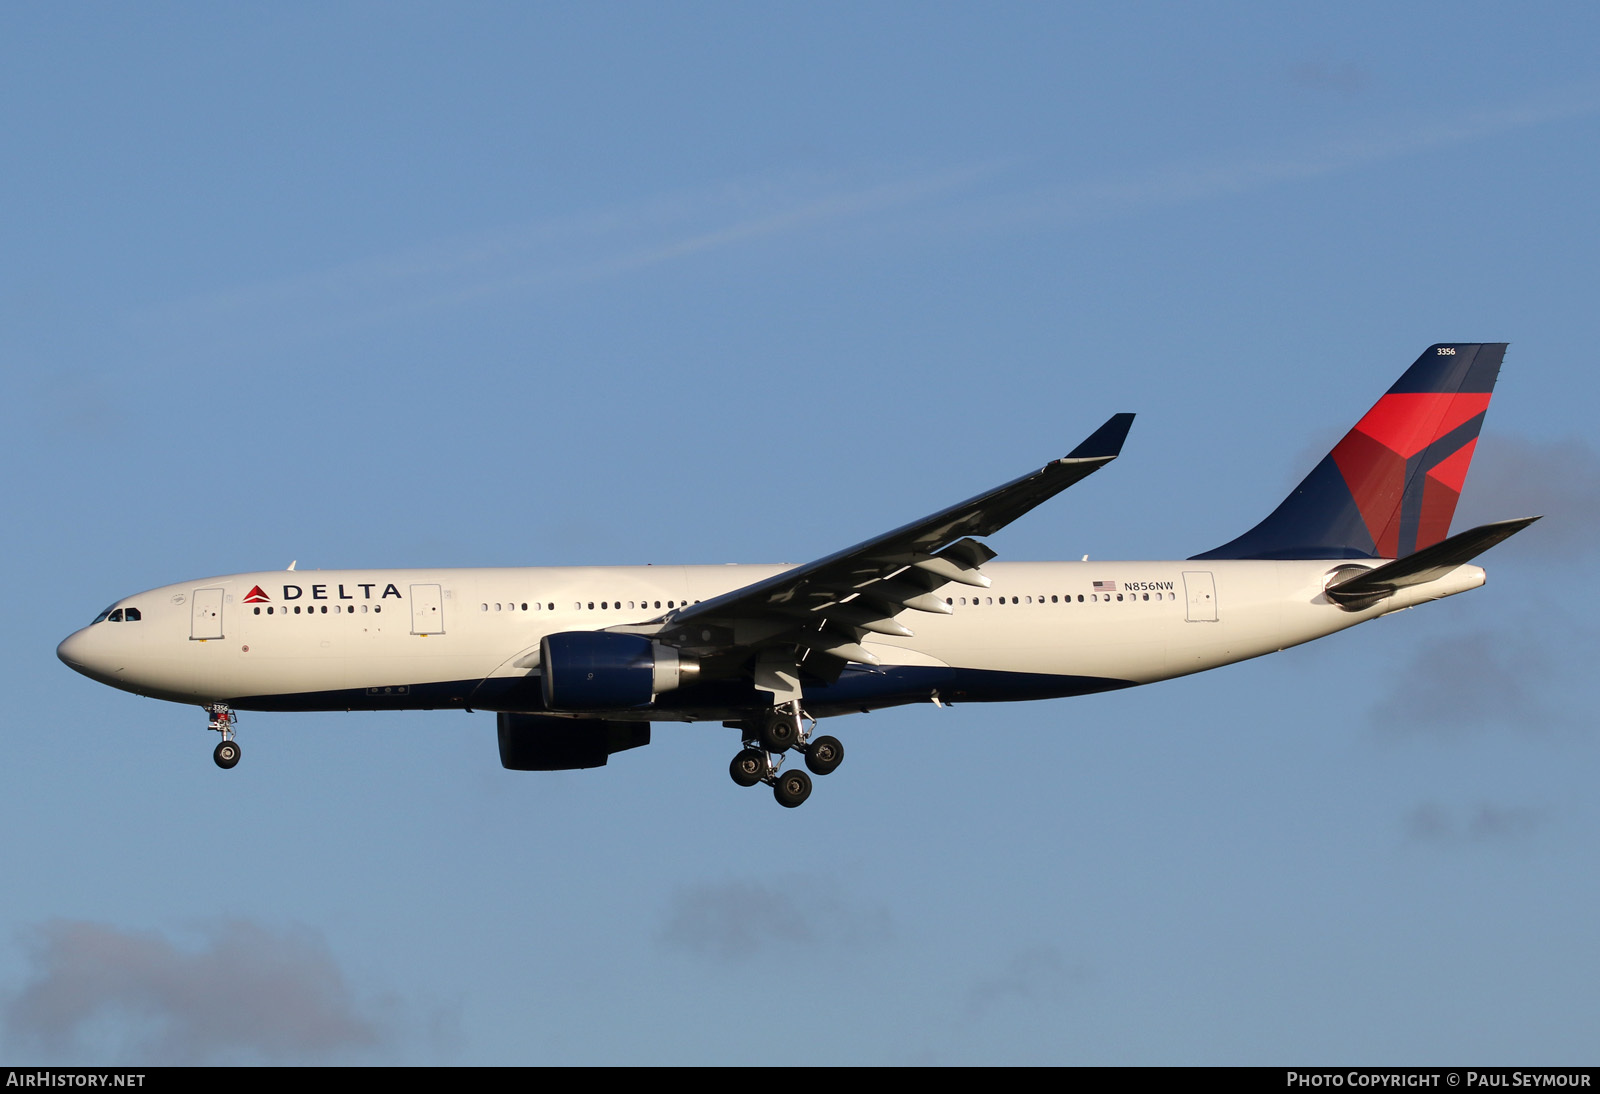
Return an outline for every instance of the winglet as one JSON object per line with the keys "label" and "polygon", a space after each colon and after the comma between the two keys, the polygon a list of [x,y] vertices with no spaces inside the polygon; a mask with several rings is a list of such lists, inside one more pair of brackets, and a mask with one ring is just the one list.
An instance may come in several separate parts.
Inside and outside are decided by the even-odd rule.
{"label": "winglet", "polygon": [[1113,416],[1068,454],[1067,459],[1110,459],[1118,456],[1136,415],[1132,413],[1118,413]]}

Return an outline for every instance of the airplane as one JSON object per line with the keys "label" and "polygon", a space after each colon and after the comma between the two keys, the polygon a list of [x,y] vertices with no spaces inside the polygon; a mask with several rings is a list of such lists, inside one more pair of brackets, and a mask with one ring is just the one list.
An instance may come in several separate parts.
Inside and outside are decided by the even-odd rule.
{"label": "airplane", "polygon": [[1388,613],[1479,587],[1486,573],[1469,561],[1540,518],[1505,520],[1449,535],[1449,528],[1507,345],[1444,342],[1430,346],[1284,501],[1262,521],[1230,542],[1180,561],[1001,562],[983,539],[1118,457],[1134,415],[1116,413],[1065,456],[982,494],[804,565],[564,567],[256,572],[181,582],[120,599],[58,645],[58,658],[86,677],[135,694],[201,706],[220,739],[213,760],[224,770],[238,763],[237,711],[374,711],[448,708],[496,712],[500,762],[511,770],[564,770],[605,766],[611,755],[650,743],[652,723],[717,721],[741,735],[729,772],[739,786],[769,785],[781,806],[797,807],[812,794],[812,778],[784,760],[794,751],[818,777],[837,770],[845,751],[837,736],[815,733],[820,719],[900,705],[1039,700],[1103,692],[1184,676],[1311,641]]}

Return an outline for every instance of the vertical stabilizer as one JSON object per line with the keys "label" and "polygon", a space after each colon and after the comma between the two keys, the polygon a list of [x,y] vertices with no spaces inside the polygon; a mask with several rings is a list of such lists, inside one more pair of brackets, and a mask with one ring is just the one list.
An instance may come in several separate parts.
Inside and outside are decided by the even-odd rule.
{"label": "vertical stabilizer", "polygon": [[1431,345],[1273,513],[1244,535],[1194,559],[1401,558],[1446,538],[1507,344],[1446,343]]}

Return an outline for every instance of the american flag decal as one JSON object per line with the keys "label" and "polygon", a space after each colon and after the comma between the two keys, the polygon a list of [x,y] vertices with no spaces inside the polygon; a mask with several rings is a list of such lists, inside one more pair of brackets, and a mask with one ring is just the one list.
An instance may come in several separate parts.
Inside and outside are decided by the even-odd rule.
{"label": "american flag decal", "polygon": [[1093,582],[1093,589],[1097,592],[1116,592],[1118,587],[1116,581],[1105,581],[1097,580]]}

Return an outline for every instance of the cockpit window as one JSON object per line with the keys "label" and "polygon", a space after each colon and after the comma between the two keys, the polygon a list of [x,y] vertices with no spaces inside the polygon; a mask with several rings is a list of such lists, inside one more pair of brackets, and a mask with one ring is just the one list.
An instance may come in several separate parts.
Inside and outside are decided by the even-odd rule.
{"label": "cockpit window", "polygon": [[109,607],[98,614],[94,619],[91,624],[102,622],[107,620],[113,611],[113,608]]}
{"label": "cockpit window", "polygon": [[108,618],[110,622],[121,622],[124,618],[124,613],[122,609],[116,609],[111,612]]}
{"label": "cockpit window", "polygon": [[135,607],[129,607],[124,610],[124,619],[127,621],[141,621],[142,617],[140,610]]}

